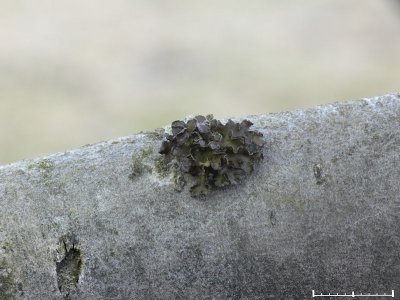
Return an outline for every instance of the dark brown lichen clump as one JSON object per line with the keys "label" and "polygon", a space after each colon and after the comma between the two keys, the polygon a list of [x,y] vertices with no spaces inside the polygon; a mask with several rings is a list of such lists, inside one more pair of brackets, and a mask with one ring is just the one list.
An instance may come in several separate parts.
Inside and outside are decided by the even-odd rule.
{"label": "dark brown lichen clump", "polygon": [[183,121],[174,121],[172,124],[172,134],[165,134],[159,153],[167,156],[167,159],[175,161],[179,170],[185,173],[195,176],[197,181],[195,185],[191,187],[191,195],[195,197],[208,194],[213,187],[221,187],[239,183],[245,176],[253,171],[255,166],[263,157],[262,150],[263,144],[263,136],[261,132],[248,130],[254,124],[247,120],[237,123],[230,120],[225,124],[213,118],[212,114],[206,117],[202,116],[198,116],[185,122]]}

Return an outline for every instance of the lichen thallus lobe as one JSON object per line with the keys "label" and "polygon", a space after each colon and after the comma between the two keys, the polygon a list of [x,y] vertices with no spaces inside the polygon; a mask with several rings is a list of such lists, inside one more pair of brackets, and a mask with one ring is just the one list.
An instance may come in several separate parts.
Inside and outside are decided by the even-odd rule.
{"label": "lichen thallus lobe", "polygon": [[214,119],[212,115],[204,117],[200,115],[186,121],[174,121],[171,126],[172,134],[165,133],[164,138],[158,153],[165,155],[165,159],[169,162],[174,162],[179,171],[190,174],[196,178],[196,184],[190,188],[191,196],[195,197],[208,194],[212,188],[238,184],[248,174],[252,173],[256,165],[263,157],[262,151],[264,143],[263,138],[263,134],[255,130],[248,129],[254,124],[248,120],[244,120],[239,123],[229,120],[226,124],[222,124],[219,120]]}

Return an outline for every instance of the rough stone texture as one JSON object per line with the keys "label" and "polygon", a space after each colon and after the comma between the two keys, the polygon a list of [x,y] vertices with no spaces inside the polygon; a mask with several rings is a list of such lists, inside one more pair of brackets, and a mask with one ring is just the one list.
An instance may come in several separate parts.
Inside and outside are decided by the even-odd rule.
{"label": "rough stone texture", "polygon": [[158,150],[160,140],[155,133],[138,134],[35,160],[0,167],[0,299],[293,299],[310,299],[312,290],[319,292],[351,292],[390,293],[392,289],[400,294],[400,95],[388,95],[374,98],[322,106],[311,109],[248,117],[265,136],[264,160],[258,170],[241,185],[212,192],[206,199],[190,198],[188,184],[181,193],[176,191],[170,175],[160,165]]}

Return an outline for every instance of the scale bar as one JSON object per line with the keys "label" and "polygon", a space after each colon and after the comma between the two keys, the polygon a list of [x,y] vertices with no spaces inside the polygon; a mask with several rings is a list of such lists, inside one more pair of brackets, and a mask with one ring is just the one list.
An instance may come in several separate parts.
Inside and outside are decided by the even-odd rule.
{"label": "scale bar", "polygon": [[315,290],[312,290],[312,296],[313,298],[318,297],[353,297],[351,298],[358,297],[390,297],[394,298],[394,290],[391,291],[391,294],[387,294],[385,292],[382,296],[382,294],[369,294],[371,293],[365,294],[355,294],[355,292],[353,290],[351,294],[340,294],[338,293],[334,294],[328,293],[330,294],[315,294]]}

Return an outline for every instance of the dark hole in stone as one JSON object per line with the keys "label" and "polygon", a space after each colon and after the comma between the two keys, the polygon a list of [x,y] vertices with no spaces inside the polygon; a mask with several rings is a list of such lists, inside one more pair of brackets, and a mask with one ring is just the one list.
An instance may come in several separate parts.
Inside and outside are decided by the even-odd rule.
{"label": "dark hole in stone", "polygon": [[64,258],[60,262],[56,262],[57,281],[59,290],[64,297],[64,299],[68,299],[71,292],[77,287],[82,268],[82,255],[80,250],[76,248],[74,243],[69,249],[65,241],[63,241],[63,245],[65,253]]}
{"label": "dark hole in stone", "polygon": [[316,179],[316,184],[319,185],[323,184],[325,182],[325,178],[323,177],[322,170],[322,166],[319,164],[315,164],[313,168],[314,175]]}

